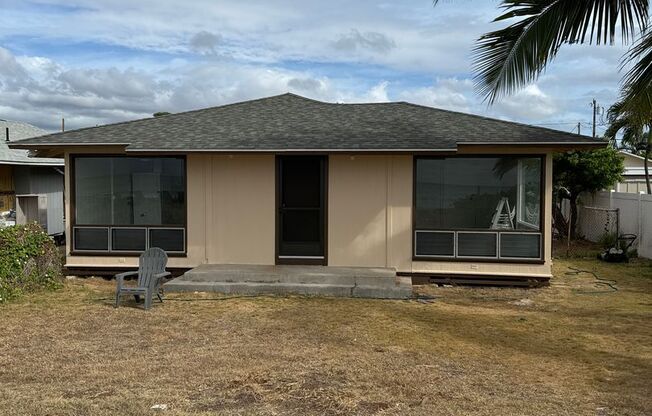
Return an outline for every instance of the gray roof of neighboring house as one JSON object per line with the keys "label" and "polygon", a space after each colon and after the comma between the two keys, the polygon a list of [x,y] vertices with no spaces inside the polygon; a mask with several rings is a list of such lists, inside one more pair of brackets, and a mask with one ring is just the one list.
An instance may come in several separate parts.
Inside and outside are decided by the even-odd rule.
{"label": "gray roof of neighboring house", "polygon": [[575,134],[402,102],[359,104],[338,104],[321,102],[288,93],[282,95],[158,117],[63,132],[25,140],[13,146],[36,149],[56,146],[125,144],[127,151],[362,151],[413,151],[456,150],[458,144],[466,143],[503,144],[542,144],[591,145],[597,142],[593,139]]}
{"label": "gray roof of neighboring house", "polygon": [[0,119],[0,164],[23,165],[48,166],[64,166],[63,159],[34,157],[30,157],[28,150],[10,149],[6,140],[6,133],[8,128],[10,143],[14,141],[49,134],[45,130],[38,128],[29,124],[20,122]]}

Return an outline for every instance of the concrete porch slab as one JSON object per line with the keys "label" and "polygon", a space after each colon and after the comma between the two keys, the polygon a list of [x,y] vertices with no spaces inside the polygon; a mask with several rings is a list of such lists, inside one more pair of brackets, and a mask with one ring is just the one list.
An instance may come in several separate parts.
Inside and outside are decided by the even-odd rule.
{"label": "concrete porch slab", "polygon": [[197,267],[164,285],[165,290],[171,292],[218,292],[228,294],[246,294],[250,295],[261,294],[293,294],[323,296],[395,299],[406,299],[412,295],[411,278],[397,277],[394,269],[381,268],[316,266],[282,265],[239,265],[205,264]]}

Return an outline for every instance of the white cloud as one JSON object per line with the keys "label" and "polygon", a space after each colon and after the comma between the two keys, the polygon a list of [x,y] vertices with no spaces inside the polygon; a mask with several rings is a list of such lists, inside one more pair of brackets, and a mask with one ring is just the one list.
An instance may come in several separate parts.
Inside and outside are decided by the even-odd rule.
{"label": "white cloud", "polygon": [[473,95],[473,86],[471,80],[465,79],[447,78],[449,79],[439,79],[431,86],[404,90],[399,94],[399,98],[406,101],[428,106],[457,111],[467,112],[471,111]]}
{"label": "white cloud", "polygon": [[212,33],[207,31],[200,31],[191,37],[189,42],[191,49],[201,54],[209,54],[209,55],[217,53],[217,47],[222,41],[221,35]]}
{"label": "white cloud", "polygon": [[356,29],[352,29],[349,33],[340,35],[338,39],[333,43],[333,47],[337,50],[348,52],[354,52],[360,49],[367,50],[378,53],[384,54],[388,53],[391,49],[396,48],[396,43],[392,39],[381,33],[371,31],[362,33]]}
{"label": "white cloud", "polygon": [[481,17],[487,8],[482,6],[483,0],[476,0],[477,7],[450,15],[445,7],[433,8],[430,3],[405,2],[390,7],[375,0],[363,0],[352,2],[345,0],[296,2],[292,0],[235,2],[231,1],[199,0],[181,3],[169,0],[114,0],[98,2],[94,0],[77,0],[73,3],[62,0],[47,0],[55,11],[58,7],[74,11],[50,15],[41,10],[37,16],[20,3],[9,0],[8,7],[3,8],[0,38],[10,36],[35,37],[70,42],[92,42],[144,51],[157,51],[180,54],[192,50],[201,53],[212,53],[218,46],[221,53],[250,63],[263,62],[276,64],[286,59],[323,62],[357,62],[361,59],[399,69],[442,71],[466,71],[469,64],[458,56],[460,51],[468,51],[478,33],[489,27],[490,16]]}
{"label": "white cloud", "polygon": [[293,78],[288,81],[287,85],[291,90],[302,91],[316,91],[320,90],[324,88],[324,83],[320,81],[313,78]]}
{"label": "white cloud", "polygon": [[[179,112],[279,94],[291,91],[315,99],[331,102],[349,102],[388,101],[387,82],[382,82],[368,89],[361,88],[358,93],[326,77],[315,77],[306,72],[261,66],[209,61],[198,64],[177,64],[174,69],[175,78],[131,69],[122,70],[117,68],[68,68],[49,60],[36,57],[21,57],[17,59],[6,51],[3,60],[16,63],[11,72],[21,74],[23,88],[7,88],[3,82],[10,77],[0,73],[0,116],[29,122],[54,131],[60,126],[60,117],[65,117],[68,129],[146,117],[157,111]],[[19,61],[31,64],[22,66]]]}
{"label": "white cloud", "polygon": [[23,78],[26,74],[25,70],[18,62],[14,56],[6,49],[0,47],[0,74],[5,80]]}
{"label": "white cloud", "polygon": [[560,107],[554,99],[540,89],[535,83],[528,86],[511,96],[506,97],[495,104],[492,110],[497,113],[502,114],[513,120],[543,120],[559,112]]}
{"label": "white cloud", "polygon": [[258,0],[245,1],[201,0],[182,2],[167,0],[42,0],[38,8],[30,2],[4,0],[0,18],[0,62],[0,117],[11,117],[48,127],[57,126],[60,115],[65,115],[71,127],[147,116],[155,111],[178,111],[291,91],[319,100],[345,102],[403,100],[432,106],[533,123],[564,119],[590,120],[589,102],[594,96],[605,107],[617,97],[620,75],[617,70],[623,46],[564,45],[558,57],[535,84],[489,108],[474,92],[470,72],[471,47],[480,34],[504,25],[489,22],[500,13],[493,1],[440,2],[434,9],[430,0],[393,2],[334,0],[330,1]]}
{"label": "white cloud", "polygon": [[387,88],[390,82],[384,81],[376,85],[371,88],[366,95],[366,100],[364,101],[371,102],[386,102],[390,101],[388,97]]}
{"label": "white cloud", "polygon": [[110,98],[115,97],[131,99],[153,100],[155,94],[159,87],[155,81],[148,74],[129,69],[123,71],[115,68],[110,68],[106,69],[72,69],[63,71],[58,74],[57,78],[61,83],[60,87],[65,90],[69,90],[72,94],[85,95],[91,94],[103,98]]}

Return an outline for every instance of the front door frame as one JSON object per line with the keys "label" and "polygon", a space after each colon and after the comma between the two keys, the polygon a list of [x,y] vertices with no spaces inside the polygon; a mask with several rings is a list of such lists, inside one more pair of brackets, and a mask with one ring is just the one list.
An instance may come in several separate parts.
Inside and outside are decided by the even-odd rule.
{"label": "front door frame", "polygon": [[[328,263],[328,186],[329,188],[328,174],[329,158],[327,154],[299,154],[295,155],[276,155],[275,160],[275,203],[274,207],[275,211],[275,264],[280,265],[322,265],[326,266]],[[280,178],[281,180],[281,159],[305,156],[318,157],[322,158],[322,171],[321,182],[323,203],[322,216],[322,232],[323,258],[312,258],[308,257],[304,258],[298,257],[294,258],[280,257],[280,241],[281,237],[280,218],[279,214],[281,197],[280,193],[281,189]]]}

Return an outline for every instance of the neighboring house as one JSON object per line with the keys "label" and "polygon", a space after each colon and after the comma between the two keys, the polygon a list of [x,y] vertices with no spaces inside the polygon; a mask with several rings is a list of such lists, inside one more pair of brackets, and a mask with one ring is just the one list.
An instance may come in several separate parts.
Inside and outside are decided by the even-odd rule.
{"label": "neighboring house", "polygon": [[[615,185],[614,189],[618,192],[635,193],[647,193],[647,189],[645,177],[644,164],[644,157],[639,156],[625,151],[620,151],[620,153],[624,158],[624,163],[625,169],[623,173],[623,180]],[[648,165],[651,172],[652,172],[652,160],[648,160]]]}
{"label": "neighboring house", "polygon": [[[64,183],[64,160],[60,158],[31,158],[26,150],[9,149],[8,145],[13,141],[48,134],[48,132],[25,123],[0,119],[0,132],[3,136],[0,140],[0,212],[15,210],[15,221],[19,224],[36,221],[40,223],[50,235],[62,235],[64,231],[64,203],[63,199]],[[3,222],[7,224],[13,224],[13,215],[11,220]]]}
{"label": "neighboring house", "polygon": [[579,135],[401,102],[374,104],[330,104],[290,94],[176,114],[59,133],[12,143],[11,148],[30,149],[45,157],[66,157],[66,204],[68,223],[67,267],[73,268],[136,266],[138,254],[149,246],[163,247],[170,255],[170,267],[191,268],[204,263],[243,264],[320,264],[332,266],[390,267],[405,275],[420,276],[440,275],[484,278],[550,279],[551,273],[552,152],[603,147],[606,143]]}

